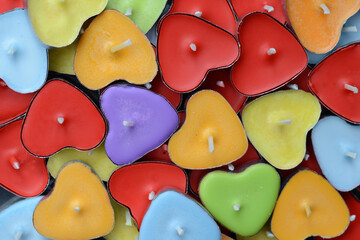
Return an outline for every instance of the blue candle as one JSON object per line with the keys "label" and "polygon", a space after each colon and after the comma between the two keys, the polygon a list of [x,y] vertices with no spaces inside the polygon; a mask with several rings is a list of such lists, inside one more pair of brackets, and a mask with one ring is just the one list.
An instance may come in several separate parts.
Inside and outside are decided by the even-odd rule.
{"label": "blue candle", "polygon": [[32,221],[34,209],[42,198],[42,196],[33,198],[29,198],[18,202],[5,209],[4,211],[0,212],[0,239],[5,240],[48,240],[44,237],[37,232],[33,226],[33,221]]}
{"label": "blue candle", "polygon": [[314,151],[320,167],[324,175],[337,190],[347,192],[357,187],[360,183],[360,126],[352,125],[340,118],[335,116],[331,116],[321,119],[313,129],[311,135]]}
{"label": "blue candle", "polygon": [[37,37],[32,27],[27,11],[24,9],[16,9],[0,15],[0,76],[12,90],[21,93],[28,93],[37,91],[44,83],[47,77],[48,67],[48,59],[47,48]]}
{"label": "blue candle", "polygon": [[152,202],[148,210],[143,219],[139,235],[139,240],[221,240],[221,233],[219,228],[216,223],[205,209],[195,201],[176,191],[171,190],[159,194]]}

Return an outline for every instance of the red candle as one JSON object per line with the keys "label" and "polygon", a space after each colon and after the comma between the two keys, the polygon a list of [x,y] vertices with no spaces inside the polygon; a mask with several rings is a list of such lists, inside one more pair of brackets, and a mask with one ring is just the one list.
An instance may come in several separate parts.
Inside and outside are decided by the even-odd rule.
{"label": "red candle", "polygon": [[308,84],[308,76],[311,70],[309,67],[306,67],[304,71],[301,73],[293,80],[281,88],[281,90],[286,90],[293,89],[295,90],[300,89],[307,92],[311,92],[311,91]]}
{"label": "red candle", "polygon": [[307,64],[307,55],[304,49],[295,36],[285,27],[273,18],[266,14],[257,12],[245,16],[239,26],[238,36],[241,46],[241,54],[239,60],[234,64],[231,75],[231,78],[236,88],[245,95],[254,96],[266,93],[280,87],[290,81],[306,68]]}
{"label": "red candle", "polygon": [[14,9],[17,8],[24,8],[24,1],[22,0],[2,0],[0,4],[0,14]]}
{"label": "red candle", "polygon": [[23,146],[20,139],[20,134],[22,122],[21,118],[1,128],[0,129],[0,185],[10,191],[22,197],[33,197],[42,193],[47,186],[49,177],[45,162],[45,159],[38,158],[28,153]]}
{"label": "red candle", "polygon": [[360,60],[360,43],[355,43],[343,48],[342,48],[332,54],[317,65],[311,72],[309,76],[309,85],[312,91],[324,105],[334,113],[348,121],[355,123],[360,123],[360,95],[359,91],[360,83],[359,84],[360,73],[358,64]]}
{"label": "red candle", "polygon": [[193,90],[198,87],[205,78],[209,70],[231,66],[239,56],[239,45],[235,37],[226,31],[204,20],[188,14],[171,14],[163,19],[159,28],[157,55],[163,79],[168,86],[178,92],[188,92]]}
{"label": "red candle", "polygon": [[166,142],[158,148],[148,153],[139,160],[142,161],[158,161],[162,162],[171,163],[172,165],[172,162],[168,153],[168,147],[167,142]]}

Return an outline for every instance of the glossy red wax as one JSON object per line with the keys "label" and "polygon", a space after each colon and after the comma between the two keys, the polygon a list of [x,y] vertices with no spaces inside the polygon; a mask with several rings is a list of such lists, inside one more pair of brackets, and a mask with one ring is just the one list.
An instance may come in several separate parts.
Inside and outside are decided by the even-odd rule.
{"label": "glossy red wax", "polygon": [[110,193],[115,200],[129,208],[140,229],[142,220],[151,202],[149,199],[149,195],[152,191],[157,195],[163,188],[174,188],[181,192],[186,193],[187,181],[185,172],[179,167],[165,163],[145,162],[125,166],[115,171],[109,179],[108,186]]}
{"label": "glossy red wax", "polygon": [[7,86],[4,81],[0,79],[0,125],[8,122],[25,113],[35,93],[23,94],[18,93],[12,90],[8,87]]}
{"label": "glossy red wax", "polygon": [[[75,87],[65,81],[59,80],[52,80],[45,85],[37,94],[34,98],[30,106],[25,118],[21,134],[22,141],[26,149],[34,155],[39,156],[47,157],[66,147],[73,147],[82,150],[88,150],[93,148],[100,144],[105,136],[106,128],[105,121],[102,115],[92,101],[83,93]],[[60,124],[58,118],[63,118],[64,122]]]}
{"label": "glossy red wax", "polygon": [[210,0],[212,1],[206,0],[173,0],[173,4],[169,12],[170,13],[186,13],[194,15],[197,12],[202,12],[200,17],[222,28],[235,35],[237,30],[236,28],[237,26],[236,20],[231,6],[227,0]]}
{"label": "glossy red wax", "polygon": [[337,115],[351,122],[360,123],[360,94],[345,89],[344,85],[348,84],[357,88],[360,89],[360,70],[359,66],[360,58],[360,43],[355,43],[339,50],[335,52],[318,64],[311,72],[309,76],[309,85],[312,91],[325,106]]}
{"label": "glossy red wax", "polygon": [[24,1],[22,0],[0,0],[0,14],[14,9],[17,8],[24,8]]}
{"label": "glossy red wax", "polygon": [[45,162],[45,159],[35,157],[26,151],[21,142],[20,137],[20,133],[23,119],[19,119],[1,128],[0,129],[0,184],[1,186],[18,195],[24,197],[33,197],[42,193],[47,186],[49,177]]}
{"label": "glossy red wax", "polygon": [[[239,92],[249,96],[256,96],[273,90],[280,87],[290,81],[305,69],[307,65],[307,54],[302,46],[291,32],[281,24],[273,18],[263,13],[253,13],[244,17],[239,27],[238,37],[241,45],[241,54],[239,60],[234,64],[231,75],[232,81]],[[276,49],[276,53],[272,55],[268,55],[268,51],[272,48]]]}
{"label": "glossy red wax", "polygon": [[230,79],[230,69],[220,69],[222,70],[217,70],[210,72],[207,76],[205,80],[200,87],[201,91],[203,89],[210,89],[215,91],[219,93],[227,100],[234,110],[235,112],[239,112],[242,106],[248,98],[246,96],[238,92],[233,85]]}
{"label": "glossy red wax", "polygon": [[[208,71],[212,69],[223,68],[231,65],[236,61],[239,56],[239,45],[235,37],[226,31],[206,21],[191,15],[185,14],[170,14],[161,21],[159,29],[157,55],[163,79],[168,86],[174,90],[180,92],[188,92],[193,90],[198,87],[205,78]],[[196,51],[191,49],[192,44],[196,45]]]}
{"label": "glossy red wax", "polygon": [[[276,19],[283,24],[286,22],[286,16],[283,9],[281,0],[230,0],[238,18],[241,19],[248,14],[254,12],[264,12],[270,15]],[[269,6],[273,7],[273,10],[269,9],[271,11],[270,12],[264,8],[269,8],[264,6]]]}
{"label": "glossy red wax", "polygon": [[177,109],[181,101],[181,94],[172,90],[165,85],[161,78],[160,74],[158,73],[157,75],[150,84],[152,86],[148,89],[166,98],[172,106],[176,109]]}

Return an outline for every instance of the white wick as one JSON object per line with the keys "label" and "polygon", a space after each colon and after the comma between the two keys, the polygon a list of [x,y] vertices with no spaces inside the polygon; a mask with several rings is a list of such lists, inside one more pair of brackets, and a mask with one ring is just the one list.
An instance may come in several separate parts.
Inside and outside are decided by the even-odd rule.
{"label": "white wick", "polygon": [[351,152],[347,151],[346,153],[345,151],[345,155],[348,157],[353,158],[351,159],[356,159],[357,155],[357,153],[353,152]]}
{"label": "white wick", "polygon": [[128,7],[124,15],[127,16],[131,16],[132,14],[132,8]]}
{"label": "white wick", "polygon": [[355,26],[349,26],[345,27],[345,25],[342,29],[342,32],[357,32],[357,27]]}
{"label": "white wick", "polygon": [[197,51],[197,46],[193,43],[192,43],[189,45],[191,50],[195,52]]}
{"label": "white wick", "polygon": [[195,16],[200,17],[202,16],[202,12],[200,11],[196,11],[194,14]]}
{"label": "white wick", "polygon": [[125,225],[128,226],[132,226],[131,216],[129,211],[130,210],[126,209],[125,214],[125,218],[126,220]]}
{"label": "white wick", "polygon": [[93,149],[89,151],[88,154],[89,156],[93,155]]}
{"label": "white wick", "polygon": [[23,230],[19,230],[15,233],[14,238],[14,240],[20,240],[23,234]]}
{"label": "white wick", "polygon": [[77,212],[81,211],[80,210],[80,208],[81,207],[78,206],[74,207],[74,210]]}
{"label": "white wick", "polygon": [[218,86],[224,88],[225,86],[224,82],[222,81],[217,81],[216,84]]}
{"label": "white wick", "polygon": [[130,39],[129,39],[124,42],[117,45],[111,47],[110,50],[113,54],[114,53],[122,49],[131,45],[132,45],[132,43]]}
{"label": "white wick", "polygon": [[17,170],[21,169],[20,168],[20,165],[18,161],[15,161],[13,164],[13,168]]}
{"label": "white wick", "polygon": [[309,154],[305,154],[304,159],[305,160],[307,161],[309,159],[310,155]]}
{"label": "white wick", "polygon": [[213,136],[209,136],[208,139],[209,152],[211,153],[214,152],[214,143]]}
{"label": "white wick", "polygon": [[184,234],[184,229],[178,226],[176,229],[177,232],[179,236],[183,236]]}
{"label": "white wick", "polygon": [[153,200],[155,196],[155,192],[153,191],[149,193],[148,198],[151,202]]}
{"label": "white wick", "polygon": [[233,206],[233,210],[235,211],[239,211],[240,209],[240,204],[236,204],[234,205]]}
{"label": "white wick", "polygon": [[351,222],[355,220],[356,219],[356,215],[352,215],[351,214],[350,219]]}
{"label": "white wick", "polygon": [[288,84],[287,87],[294,90],[298,90],[299,89],[297,84]]}
{"label": "white wick", "polygon": [[146,83],[145,86],[147,89],[151,89],[152,85],[150,83]]}
{"label": "white wick", "polygon": [[16,50],[17,49],[13,46],[11,46],[8,51],[7,54],[10,56],[14,55],[14,54]]}
{"label": "white wick", "polygon": [[124,126],[129,127],[133,127],[134,126],[134,122],[130,121],[124,121],[122,122]]}
{"label": "white wick", "polygon": [[62,117],[58,117],[57,120],[59,124],[63,124],[64,122],[64,118]]}
{"label": "white wick", "polygon": [[277,123],[280,125],[288,125],[292,123],[292,120],[286,119],[288,120],[282,120]]}
{"label": "white wick", "polygon": [[274,234],[268,231],[266,231],[266,234],[268,238],[275,238]]}
{"label": "white wick", "polygon": [[312,213],[311,210],[310,206],[307,204],[304,205],[304,206],[307,217],[310,217]]}
{"label": "white wick", "polygon": [[226,165],[228,166],[228,168],[230,171],[234,171],[235,167],[231,164]]}
{"label": "white wick", "polygon": [[270,12],[274,11],[274,7],[269,5],[265,5],[264,8],[269,14]]}
{"label": "white wick", "polygon": [[274,48],[270,48],[267,52],[268,55],[270,56],[276,54],[276,49]]}
{"label": "white wick", "polygon": [[348,84],[344,84],[344,88],[348,90],[354,92],[352,93],[357,94],[358,92],[358,88],[354,86]]}
{"label": "white wick", "polygon": [[322,9],[325,15],[326,15],[330,14],[330,10],[329,9],[326,5],[327,4],[322,3],[321,5],[320,3],[320,6]]}

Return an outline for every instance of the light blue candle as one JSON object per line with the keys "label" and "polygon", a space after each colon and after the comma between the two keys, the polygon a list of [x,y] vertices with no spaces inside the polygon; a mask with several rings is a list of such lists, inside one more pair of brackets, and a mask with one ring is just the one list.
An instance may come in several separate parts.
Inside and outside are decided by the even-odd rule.
{"label": "light blue candle", "polygon": [[37,205],[42,198],[42,196],[33,198],[29,198],[18,202],[12,205],[1,212],[0,213],[0,239],[3,240],[48,240],[46,238],[37,233],[37,232],[33,226],[33,213]]}
{"label": "light blue candle", "polygon": [[322,118],[313,129],[311,135],[314,151],[320,167],[324,175],[328,180],[337,190],[347,192],[357,187],[360,183],[360,126],[350,124],[338,117],[334,116]]}
{"label": "light blue candle", "polygon": [[0,15],[0,76],[12,90],[21,93],[28,93],[37,91],[44,83],[46,81],[48,69],[48,59],[47,48],[37,37],[32,27],[27,11],[23,9],[15,9],[15,10],[4,13]]}
{"label": "light blue candle", "polygon": [[221,240],[221,233],[219,228],[216,223],[204,208],[195,201],[176,191],[170,190],[171,191],[166,191],[158,195],[152,202],[148,210],[143,219],[139,235],[139,240]]}

